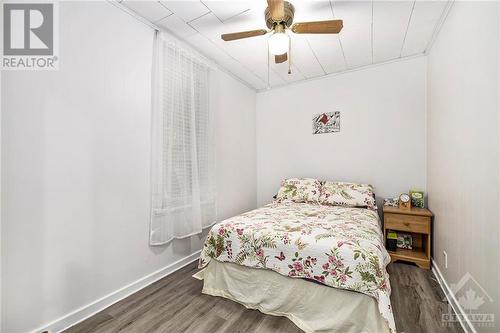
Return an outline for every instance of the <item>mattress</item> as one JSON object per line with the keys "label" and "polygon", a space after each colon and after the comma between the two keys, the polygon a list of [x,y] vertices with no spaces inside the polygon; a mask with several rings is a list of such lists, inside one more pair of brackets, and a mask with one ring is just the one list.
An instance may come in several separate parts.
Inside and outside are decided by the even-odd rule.
{"label": "mattress", "polygon": [[270,270],[292,279],[304,279],[330,287],[365,294],[376,300],[378,309],[391,331],[396,331],[390,301],[390,284],[386,266],[390,261],[390,257],[384,247],[380,222],[377,212],[369,209],[333,206],[305,203],[283,202],[274,202],[263,207],[231,218],[214,225],[209,232],[200,256],[199,267],[205,267],[213,260],[232,263],[246,267]]}

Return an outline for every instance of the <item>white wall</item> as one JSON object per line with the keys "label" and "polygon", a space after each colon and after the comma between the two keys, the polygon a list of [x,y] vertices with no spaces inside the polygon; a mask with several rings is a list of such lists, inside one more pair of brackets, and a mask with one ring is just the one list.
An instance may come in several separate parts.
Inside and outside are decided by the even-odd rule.
{"label": "white wall", "polygon": [[256,125],[255,117],[256,103],[256,93],[223,73],[218,71],[218,85],[214,88],[217,98],[215,102],[216,112],[216,148],[218,157],[217,162],[217,185],[218,219],[222,220],[252,209],[256,208],[256,191],[257,187],[256,168],[256,135],[255,131]]}
{"label": "white wall", "polygon": [[[63,1],[60,5],[60,70],[52,72],[5,72],[2,76],[2,231],[2,333],[27,332],[56,319],[200,249],[202,242],[201,236],[174,242],[165,247],[148,247],[150,142],[150,73],[152,54],[152,30],[107,2],[74,3]],[[219,215],[225,217],[254,208],[256,203],[255,138],[255,92],[223,73],[217,72],[221,91],[214,102],[217,106],[217,155],[219,199]]]}
{"label": "white wall", "polygon": [[[278,189],[281,179],[288,177],[312,177],[320,179],[339,180],[369,183],[375,186],[377,197],[392,197],[408,191],[411,186],[425,189],[425,105],[426,59],[421,57],[314,80],[257,94],[257,151],[258,205],[269,202]],[[312,117],[314,113],[341,111],[341,129],[339,133],[312,135]]]}
{"label": "white wall", "polygon": [[[499,209],[500,195],[499,94],[499,61],[500,57],[499,48],[499,4],[495,2],[455,2],[431,50],[428,60],[428,117],[427,184],[430,209],[435,213],[434,228],[434,259],[448,283],[457,283],[467,272],[471,273],[494,300],[493,304],[487,303],[479,309],[483,313],[496,313],[496,328],[491,330],[497,332],[500,325],[500,247],[500,216]],[[448,253],[448,268],[445,268],[443,250]],[[488,331],[479,327],[479,331]]]}

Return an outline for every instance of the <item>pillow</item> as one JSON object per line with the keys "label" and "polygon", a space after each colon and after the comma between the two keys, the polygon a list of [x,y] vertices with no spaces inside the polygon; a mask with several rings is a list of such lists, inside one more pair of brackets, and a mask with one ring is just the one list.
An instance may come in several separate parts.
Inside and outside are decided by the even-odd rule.
{"label": "pillow", "polygon": [[290,200],[296,202],[312,202],[316,203],[319,201],[321,188],[321,183],[317,179],[305,178],[290,178],[282,181],[280,189],[276,197],[277,201]]}
{"label": "pillow", "polygon": [[319,201],[321,204],[354,207],[365,207],[371,209],[376,209],[375,197],[373,191],[373,186],[368,184],[362,184],[339,182],[326,181],[322,184],[321,193]]}

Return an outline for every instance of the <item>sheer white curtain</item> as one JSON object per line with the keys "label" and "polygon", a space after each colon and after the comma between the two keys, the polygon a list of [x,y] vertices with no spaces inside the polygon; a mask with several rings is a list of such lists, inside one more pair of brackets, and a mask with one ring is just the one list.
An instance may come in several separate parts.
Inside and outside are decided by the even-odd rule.
{"label": "sheer white curtain", "polygon": [[184,238],[198,233],[215,222],[215,174],[213,128],[213,115],[210,109],[210,68],[197,55],[174,42],[166,39],[161,32],[156,32],[153,66],[152,99],[152,202],[150,236],[150,245],[163,245],[175,238]]}

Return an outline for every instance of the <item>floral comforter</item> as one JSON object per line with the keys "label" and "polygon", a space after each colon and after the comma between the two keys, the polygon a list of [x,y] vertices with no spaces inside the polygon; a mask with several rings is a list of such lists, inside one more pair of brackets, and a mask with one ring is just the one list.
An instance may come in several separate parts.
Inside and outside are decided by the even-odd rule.
{"label": "floral comforter", "polygon": [[390,290],[389,277],[385,268],[390,261],[390,257],[384,247],[378,214],[375,210],[290,202],[274,202],[261,208],[228,219],[213,226],[208,235],[201,253],[199,264],[200,268],[206,266],[212,258],[222,262],[230,262],[250,267],[269,269],[289,277],[311,279],[328,286],[360,292],[373,297],[378,301],[378,306],[381,314],[387,322],[391,331],[396,332],[390,301]]}

